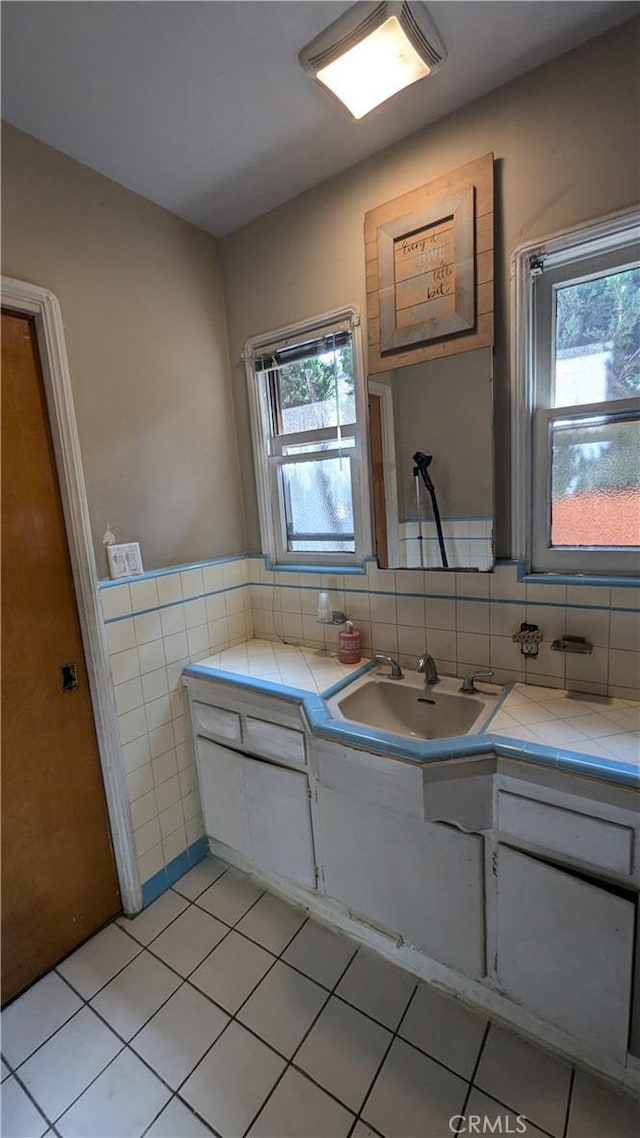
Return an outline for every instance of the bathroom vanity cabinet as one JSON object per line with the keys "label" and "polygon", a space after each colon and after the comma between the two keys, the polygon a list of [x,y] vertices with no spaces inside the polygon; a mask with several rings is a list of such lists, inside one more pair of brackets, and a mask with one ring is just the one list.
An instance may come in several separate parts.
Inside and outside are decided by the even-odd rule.
{"label": "bathroom vanity cabinet", "polygon": [[630,1082],[629,1064],[638,1066],[638,1030],[633,1028],[634,954],[639,878],[637,792],[626,787],[494,755],[419,764],[317,738],[308,730],[301,702],[243,690],[242,685],[186,677],[206,831],[215,852],[406,966],[614,1077]]}
{"label": "bathroom vanity cabinet", "polygon": [[[306,769],[306,744],[301,718],[290,716],[262,719],[241,710],[242,704],[227,689],[214,695],[205,683],[204,690],[191,691],[190,706],[200,790],[207,834],[243,857],[252,865],[309,889],[316,889],[317,879],[311,819],[309,778]],[[268,705],[263,714],[269,715]]]}
{"label": "bathroom vanity cabinet", "polygon": [[484,841],[481,835],[464,834],[447,825],[428,823],[319,786],[317,794],[316,829],[323,887],[327,895],[344,904],[354,916],[373,924],[392,937],[399,937],[423,952],[467,976],[479,979],[486,974],[483,899],[484,863]]}

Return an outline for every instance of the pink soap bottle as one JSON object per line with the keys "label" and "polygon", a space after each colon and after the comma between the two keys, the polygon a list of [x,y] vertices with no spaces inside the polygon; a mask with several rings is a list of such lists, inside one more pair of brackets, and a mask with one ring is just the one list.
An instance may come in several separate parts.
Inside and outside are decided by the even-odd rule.
{"label": "pink soap bottle", "polygon": [[359,630],[355,629],[350,621],[346,621],[345,630],[339,633],[338,659],[341,664],[355,664],[361,661],[361,635]]}

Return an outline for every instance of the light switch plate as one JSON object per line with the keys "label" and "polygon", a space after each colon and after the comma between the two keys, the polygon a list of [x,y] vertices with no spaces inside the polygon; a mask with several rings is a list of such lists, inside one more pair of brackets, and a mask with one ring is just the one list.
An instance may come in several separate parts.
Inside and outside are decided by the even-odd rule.
{"label": "light switch plate", "polygon": [[132,542],[123,544],[114,544],[107,546],[110,573],[111,579],[143,574],[143,569],[139,542]]}

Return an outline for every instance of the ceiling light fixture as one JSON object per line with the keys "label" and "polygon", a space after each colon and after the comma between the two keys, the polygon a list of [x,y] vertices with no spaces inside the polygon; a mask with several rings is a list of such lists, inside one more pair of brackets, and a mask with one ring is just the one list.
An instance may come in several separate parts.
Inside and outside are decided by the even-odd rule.
{"label": "ceiling light fixture", "polygon": [[402,89],[432,73],[446,58],[446,52],[425,6],[420,2],[385,0],[378,2],[357,2],[301,50],[298,58],[303,69],[332,93],[358,120]]}

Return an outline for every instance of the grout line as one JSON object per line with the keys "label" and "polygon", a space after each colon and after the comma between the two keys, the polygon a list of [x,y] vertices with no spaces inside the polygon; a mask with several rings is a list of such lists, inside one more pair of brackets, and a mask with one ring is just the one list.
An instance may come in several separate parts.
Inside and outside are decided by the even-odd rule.
{"label": "grout line", "polygon": [[487,1023],[471,1074],[467,1084],[467,1089],[464,1101],[461,1109],[460,1114],[464,1116],[467,1108],[470,1096],[474,1087],[474,1082],[479,1066],[491,1025],[490,1018]]}
{"label": "grout line", "polygon": [[[72,988],[75,994],[77,994],[82,1001],[83,1005],[95,1014],[116,1037],[123,1045],[108,1062],[82,1089],[76,1096],[53,1121],[49,1121],[48,1116],[44,1113],[44,1109],[41,1105],[37,1103],[28,1089],[23,1083],[21,1079],[19,1079],[20,1084],[31,1099],[32,1098],[39,1111],[52,1129],[54,1126],[54,1122],[58,1122],[64,1115],[78,1100],[85,1092],[115,1060],[126,1049],[127,1045],[126,1041],[104,1018],[101,1014],[91,1007],[88,1001]],[[59,1031],[84,1009],[80,1008],[75,1012],[73,1016],[56,1030]],[[44,1043],[49,1042],[57,1032],[42,1043],[36,1050],[40,1050]],[[72,987],[69,983],[68,987]],[[60,978],[64,980],[65,977]],[[31,1054],[34,1055],[36,1051]]]}
{"label": "grout line", "polygon": [[[280,956],[274,956],[273,961],[267,970],[260,979],[251,989],[242,1002],[233,1013],[224,1008],[216,1003],[211,997],[189,981],[190,985],[202,996],[210,1001],[214,1007],[219,1008],[228,1016],[228,1021],[220,1033],[180,1084],[176,1092],[177,1097],[190,1109],[194,1109],[187,1101],[180,1096],[180,1092],[187,1082],[217,1044],[229,1027],[234,1022],[239,1026],[252,1035],[264,1046],[275,1053],[279,1058],[284,1059],[285,1065],[279,1077],[270,1092],[268,1098],[271,1095],[290,1064],[288,1057],[284,1055],[254,1031],[247,1025],[241,1022],[237,1017],[239,1013],[266,977],[280,960]],[[248,909],[238,919],[236,926],[261,899],[266,894],[265,890]],[[298,928],[281,951],[284,952],[300,930]],[[207,960],[220,945],[216,945],[214,949],[203,959]],[[256,943],[256,947],[260,947],[265,951],[269,951],[263,946],[258,945],[255,941],[250,943]],[[234,925],[229,931],[239,931]],[[265,1103],[262,1103],[260,1110],[264,1107]],[[207,1121],[203,1119],[209,1127],[210,1125]],[[253,1118],[249,1126],[253,1125]],[[302,928],[306,923],[306,919],[303,923]],[[228,934],[225,934],[224,940]]]}
{"label": "grout line", "polygon": [[[170,1097],[164,1105],[163,1108],[167,1105],[176,1094],[174,1088],[170,1086],[161,1074],[151,1066],[147,1060],[130,1046],[131,1042],[150,1021],[157,1013],[171,998],[187,981],[183,977],[179,977],[179,975],[174,969],[169,969],[172,971],[178,976],[182,982],[170,995],[162,1004],[158,1006],[138,1030],[131,1038],[130,1040],[125,1039],[115,1027],[105,1018],[103,1014],[91,1005],[88,1000],[84,999],[84,997],[80,997],[83,1001],[84,1005],[89,1008],[114,1035],[120,1040],[123,1045],[116,1054],[109,1061],[90,1081],[65,1109],[62,1114],[57,1117],[55,1121],[59,1122],[60,1120],[82,1096],[101,1076],[126,1049],[139,1060],[170,1092]],[[120,969],[113,978],[121,973],[125,969]],[[105,985],[98,991],[103,991],[107,985]],[[219,1006],[214,1004],[214,1001],[210,1001],[215,1007]],[[139,954],[133,959],[138,959]],[[42,1108],[39,1107],[40,1112],[42,1113]],[[224,1031],[228,1025],[225,1025]],[[133,964],[133,960],[129,962]],[[204,992],[199,994],[204,995]],[[93,999],[94,995],[90,998]],[[129,965],[125,965],[126,968]],[[99,993],[95,993],[96,996]],[[165,966],[169,968],[166,964]]]}
{"label": "grout line", "polygon": [[[227,927],[227,931],[219,942],[214,947],[191,971],[186,978],[150,950],[150,946],[188,910],[189,906],[194,906],[202,912],[208,912],[197,905],[197,898],[191,899],[185,898],[180,894],[176,894],[187,902],[185,908],[162,929],[156,935],[148,945],[141,945],[130,933],[126,933],[139,946],[139,952],[105,984],[88,999],[81,995],[64,976],[59,976],[75,994],[82,1000],[82,1005],[88,1007],[108,1028],[122,1043],[122,1047],[101,1070],[63,1111],[64,1115],[122,1053],[125,1050],[130,1050],[155,1076],[170,1092],[171,1097],[163,1106],[159,1114],[167,1107],[175,1096],[182,1104],[198,1118],[202,1118],[203,1123],[212,1131],[212,1125],[196,1111],[186,1100],[181,1098],[180,1091],[191,1076],[218,1042],[231,1023],[235,1022],[271,1051],[285,1061],[285,1065],[279,1077],[249,1125],[249,1130],[264,1108],[289,1068],[292,1067],[317,1086],[332,1099],[353,1114],[353,1109],[316,1081],[314,1077],[300,1067],[295,1064],[294,1060],[308,1036],[325,1010],[332,997],[353,1008],[372,1022],[389,1032],[390,1030],[385,1024],[381,1024],[366,1012],[356,1006],[351,1004],[341,996],[337,994],[337,988],[362,947],[345,937],[346,944],[354,947],[347,963],[335,982],[332,988],[328,988],[304,973],[283,959],[284,954],[306,926],[311,918],[305,917],[302,923],[289,939],[277,955],[242,932],[237,926],[258,903],[265,896],[273,896],[265,890],[256,899],[238,918],[235,925]],[[161,1009],[185,984],[189,984],[192,989],[229,1017],[227,1023],[220,1033],[179,1085],[177,1090],[170,1086],[166,1081],[131,1045],[135,1039]],[[321,1007],[309,1026],[290,1057],[284,1055],[265,1039],[237,1018],[239,1013],[278,962],[279,960],[307,979],[310,983],[314,983],[326,993],[326,998]],[[104,1017],[91,1005],[90,1001],[107,987],[116,977],[146,950],[176,975],[180,982],[178,986],[163,1003],[158,1006],[129,1040],[124,1039]],[[192,983],[190,978],[200,965],[212,955],[231,931],[236,931],[248,941],[272,955],[274,959],[265,973],[253,987],[233,1014],[216,1003],[207,993],[203,992]],[[395,1031],[391,1032],[391,1038],[382,1060],[378,1067],[360,1108],[350,1130],[350,1134],[354,1128],[370,1095],[395,1039],[399,1037],[404,1043],[447,1070],[451,1070],[433,1056],[406,1040],[399,1034],[408,1011],[418,987],[416,983],[406,1004]],[[468,1085],[463,1111],[466,1106],[472,1087],[476,1085],[475,1080],[492,1021],[489,1019],[478,1053],[473,1071],[470,1080],[466,1080]],[[23,1063],[34,1054],[72,1019],[82,1009],[79,1008],[45,1040],[28,1056],[22,1061]],[[575,1068],[572,1068],[571,1081],[567,1103],[564,1130],[565,1135],[568,1124],[569,1112],[575,1074]],[[38,1110],[48,1124],[53,1127],[43,1109],[23,1085],[22,1080],[18,1077],[19,1084],[34,1103]],[[228,870],[224,870],[215,881],[205,886],[197,896],[199,897],[224,877]],[[227,922],[221,920],[208,913],[222,924],[227,925]],[[464,1078],[457,1071],[451,1071],[459,1078]],[[512,1110],[507,1104],[499,1104],[505,1106],[505,1109]],[[16,1074],[14,1070],[7,1064],[12,1074]],[[153,1125],[152,1121],[147,1128],[147,1130]]]}
{"label": "grout line", "polygon": [[[108,625],[119,623],[125,620],[152,613],[189,604],[194,601],[205,600],[210,597],[221,595],[250,587],[250,583],[242,582],[237,584],[223,587],[212,591],[200,593],[189,598],[166,602],[161,602],[148,608],[136,610],[115,617],[103,618],[103,624]],[[225,613],[225,617],[240,615],[244,612],[245,605],[238,613]],[[189,630],[185,624],[184,628],[177,630],[185,632]],[[207,619],[202,624],[213,623]],[[202,627],[201,623],[191,627]]]}
{"label": "grout line", "polygon": [[575,1066],[572,1066],[570,1080],[569,1090],[566,1109],[565,1120],[562,1134],[563,1138],[567,1138],[570,1116],[573,1093],[575,1080],[576,1070]]}
{"label": "grout line", "polygon": [[[487,1038],[491,1027],[495,1021],[490,1019],[486,1029],[484,1037],[470,1081],[470,1090],[475,1089],[511,1113],[522,1114],[523,1119],[549,1138],[560,1138],[554,1135],[517,1108],[512,1106],[500,1099],[496,1095],[482,1087],[475,1081],[476,1079],[481,1057],[485,1047]],[[545,1048],[540,1048],[547,1055],[557,1059],[559,1057],[554,1053],[549,1051]],[[575,1068],[572,1067],[570,1090],[572,1085]],[[565,1121],[565,1125],[568,1118],[568,1106],[570,1095],[569,1091],[567,1107],[567,1117]],[[468,1095],[465,1104],[465,1110],[468,1100]],[[497,1027],[501,1026],[496,1023]]]}
{"label": "grout line", "polygon": [[45,1122],[48,1130],[53,1125],[48,1116],[44,1111],[43,1107],[37,1102],[32,1093],[17,1072],[13,1072],[12,1076],[15,1080],[17,1084],[22,1090],[34,1106]]}
{"label": "grout line", "polygon": [[[393,1033],[387,1048],[364,1097],[357,1113],[358,1118],[362,1118],[362,1112],[365,1108],[374,1086],[386,1062],[392,1047],[398,1036],[398,1031],[417,990],[418,985],[416,983],[407,1002],[403,1012]],[[364,1119],[361,1120],[368,1125]]]}
{"label": "grout line", "polygon": [[[118,924],[118,927],[143,948],[149,949],[151,945],[165,932],[186,912],[190,905],[196,903],[176,892],[171,885],[157,898],[131,920],[131,924],[139,917],[145,913],[150,911],[153,906],[162,896],[173,893],[182,900],[186,902],[185,907],[145,944],[142,944],[129,929],[125,926]],[[203,890],[204,893],[211,885],[215,885],[227,873],[226,869],[218,878]],[[201,909],[204,913],[208,910]],[[226,925],[227,922],[220,922]],[[207,915],[212,916],[209,912]]]}
{"label": "grout line", "polygon": [[[177,975],[179,975],[183,983],[188,983],[193,990],[206,999],[217,1009],[223,1012],[228,1018],[228,1022],[211,1045],[203,1054],[198,1062],[185,1078],[179,1085],[178,1091],[184,1084],[196,1068],[202,1061],[218,1041],[218,1040],[227,1029],[229,1025],[235,1018],[237,1013],[244,1005],[265,977],[272,969],[279,958],[263,946],[257,944],[256,942],[250,941],[250,943],[255,943],[257,947],[259,947],[273,957],[273,961],[261,978],[251,990],[237,1009],[235,1013],[232,1013],[214,1000],[210,995],[201,989],[193,982],[191,978],[200,966],[213,955],[213,954],[227,938],[231,932],[237,931],[239,935],[243,936],[235,926],[228,926],[227,931],[221,939],[205,956],[198,964],[196,964],[186,977],[180,975],[178,972],[159,957],[154,954],[154,958],[159,960],[169,968]],[[264,891],[260,895],[238,919],[237,923],[242,920],[261,899],[265,895]],[[266,1043],[261,1037],[257,1036],[255,1032],[252,1032],[261,1042]],[[154,1016],[150,1016],[143,1026],[146,1026],[149,1021]],[[199,908],[201,912],[208,912],[205,910],[201,909],[196,904],[196,908]],[[274,1052],[276,1049],[267,1044]],[[214,918],[225,924],[227,923],[220,921],[220,918]],[[250,938],[245,937],[243,938],[249,941]],[[195,905],[195,901],[190,904]],[[212,916],[209,912],[207,915]],[[140,1033],[137,1031],[136,1035]],[[153,1013],[155,1016],[156,1012]],[[139,1029],[141,1032],[142,1028]]]}
{"label": "grout line", "polygon": [[223,1138],[196,1110],[182,1099],[174,1092],[172,1096],[156,1115],[144,1130],[142,1134],[141,1138],[145,1138],[149,1131],[159,1119],[162,1114],[171,1104],[175,1100],[186,1109],[211,1132],[212,1138]]}
{"label": "grout line", "polygon": [[215,855],[206,854],[203,859],[194,866],[190,868],[186,874],[176,882],[169,887],[169,891],[173,891],[175,893],[189,904],[194,904],[200,896],[220,880],[230,867],[226,864],[217,877],[207,883],[194,897],[190,897],[182,893],[176,887],[179,881],[185,878],[201,864],[206,864],[208,858],[214,859]]}
{"label": "grout line", "polygon": [[[26,1056],[25,1056],[15,1068],[10,1068],[12,1074],[14,1074],[33,1056],[65,1026],[77,1015],[81,1008],[77,1008],[72,1012],[70,1016],[66,1019],[48,1036],[43,1040]],[[57,972],[57,966],[53,966],[48,972],[44,974],[46,976],[54,973],[69,987],[73,994],[81,1000],[84,1005],[87,1002],[83,996],[74,988],[64,976]],[[40,979],[44,979],[43,975]],[[88,941],[83,942],[88,944]],[[98,935],[97,933],[93,935]]]}
{"label": "grout line", "polygon": [[[87,999],[79,993],[76,993],[86,1006],[90,1008],[122,1042],[123,1046],[117,1054],[121,1054],[123,1048],[128,1048],[166,1085],[164,1078],[140,1055],[139,1056],[132,1044],[135,1039],[153,1018],[181,987],[186,983],[212,1004],[216,1008],[229,1017],[228,1021],[223,1029],[200,1059],[179,1085],[178,1089],[168,1088],[177,1095],[191,1075],[213,1048],[232,1022],[236,1022],[263,1044],[284,1060],[286,1065],[268,1097],[272,1094],[280,1080],[284,1075],[289,1066],[292,1066],[342,1106],[353,1113],[353,1109],[344,1103],[306,1071],[295,1065],[294,1060],[298,1052],[332,997],[352,1008],[371,1022],[386,1031],[390,1031],[387,1025],[381,1023],[360,1008],[351,1004],[341,996],[336,991],[343,977],[352,963],[359,950],[360,946],[356,945],[347,963],[331,989],[310,977],[284,959],[282,962],[312,983],[316,984],[327,993],[327,997],[307,1030],[297,1046],[291,1057],[285,1055],[246,1024],[237,1018],[238,1014],[242,1009],[278,961],[282,959],[283,955],[305,926],[309,918],[305,919],[300,927],[289,940],[278,955],[274,954],[263,945],[258,944],[239,930],[237,926],[252,909],[256,906],[263,896],[271,894],[264,890],[260,895],[238,919],[235,926],[227,926],[227,931],[221,939],[199,963],[195,965],[189,974],[185,977],[169,964],[153,952],[151,947],[159,937],[187,911],[190,905],[195,905],[201,912],[205,912],[210,916],[214,916],[196,904],[195,900],[187,903],[186,907],[161,930],[157,934],[148,945],[141,945],[131,934],[127,932],[129,936],[139,948],[139,952],[99,989]],[[128,966],[138,959],[143,952],[147,952],[172,972],[180,982],[177,987],[151,1014],[130,1039],[124,1039],[121,1035],[113,1026],[90,1002],[124,971]],[[211,956],[232,931],[236,931],[240,936],[273,955],[274,959],[267,970],[246,996],[234,1013],[230,1013],[227,1009],[218,1004],[208,994],[196,986],[190,979],[201,964]],[[397,1036],[416,989],[417,985],[413,989],[395,1032],[392,1032],[392,1037],[382,1062],[374,1078],[374,1082],[393,1042],[393,1039]],[[452,1070],[444,1064],[418,1047],[403,1040],[406,1043],[446,1070]],[[106,1068],[103,1068],[101,1072],[83,1089],[82,1093],[93,1083]],[[211,884],[215,885],[225,874],[226,870]],[[212,886],[206,886],[200,896]],[[350,945],[354,943],[345,937],[346,942]],[[267,1098],[260,1108],[262,1110],[266,1104]],[[222,924],[227,925],[219,918],[215,918]],[[365,1097],[365,1101],[369,1094],[373,1083]],[[71,984],[67,982],[74,992],[76,991]],[[190,1105],[184,1100],[186,1105],[191,1109]],[[452,1072],[460,1077],[456,1071]],[[74,1102],[81,1096],[79,1094]],[[66,1110],[70,1109],[69,1105]]]}
{"label": "grout line", "polygon": [[[286,1065],[278,1079],[252,1119],[244,1133],[248,1133],[274,1093],[277,1087],[291,1067],[308,1079],[316,1086],[341,1106],[353,1114],[353,1110],[344,1103],[306,1071],[294,1064],[294,1060],[304,1043],[328,1005],[337,987],[356,956],[358,950],[356,946],[344,968],[340,973],[331,989],[327,989],[325,985],[318,984],[327,994],[326,998],[290,1057],[285,1057],[287,1060]],[[287,949],[300,933],[307,923],[306,920],[287,944]],[[304,973],[300,972],[310,982],[318,983]],[[283,959],[282,963],[289,964]]]}
{"label": "grout line", "polygon": [[366,1121],[359,1114],[355,1119],[347,1138],[352,1138],[356,1127],[360,1123],[368,1129],[375,1138],[385,1138],[380,1131],[376,1130],[371,1123]]}

